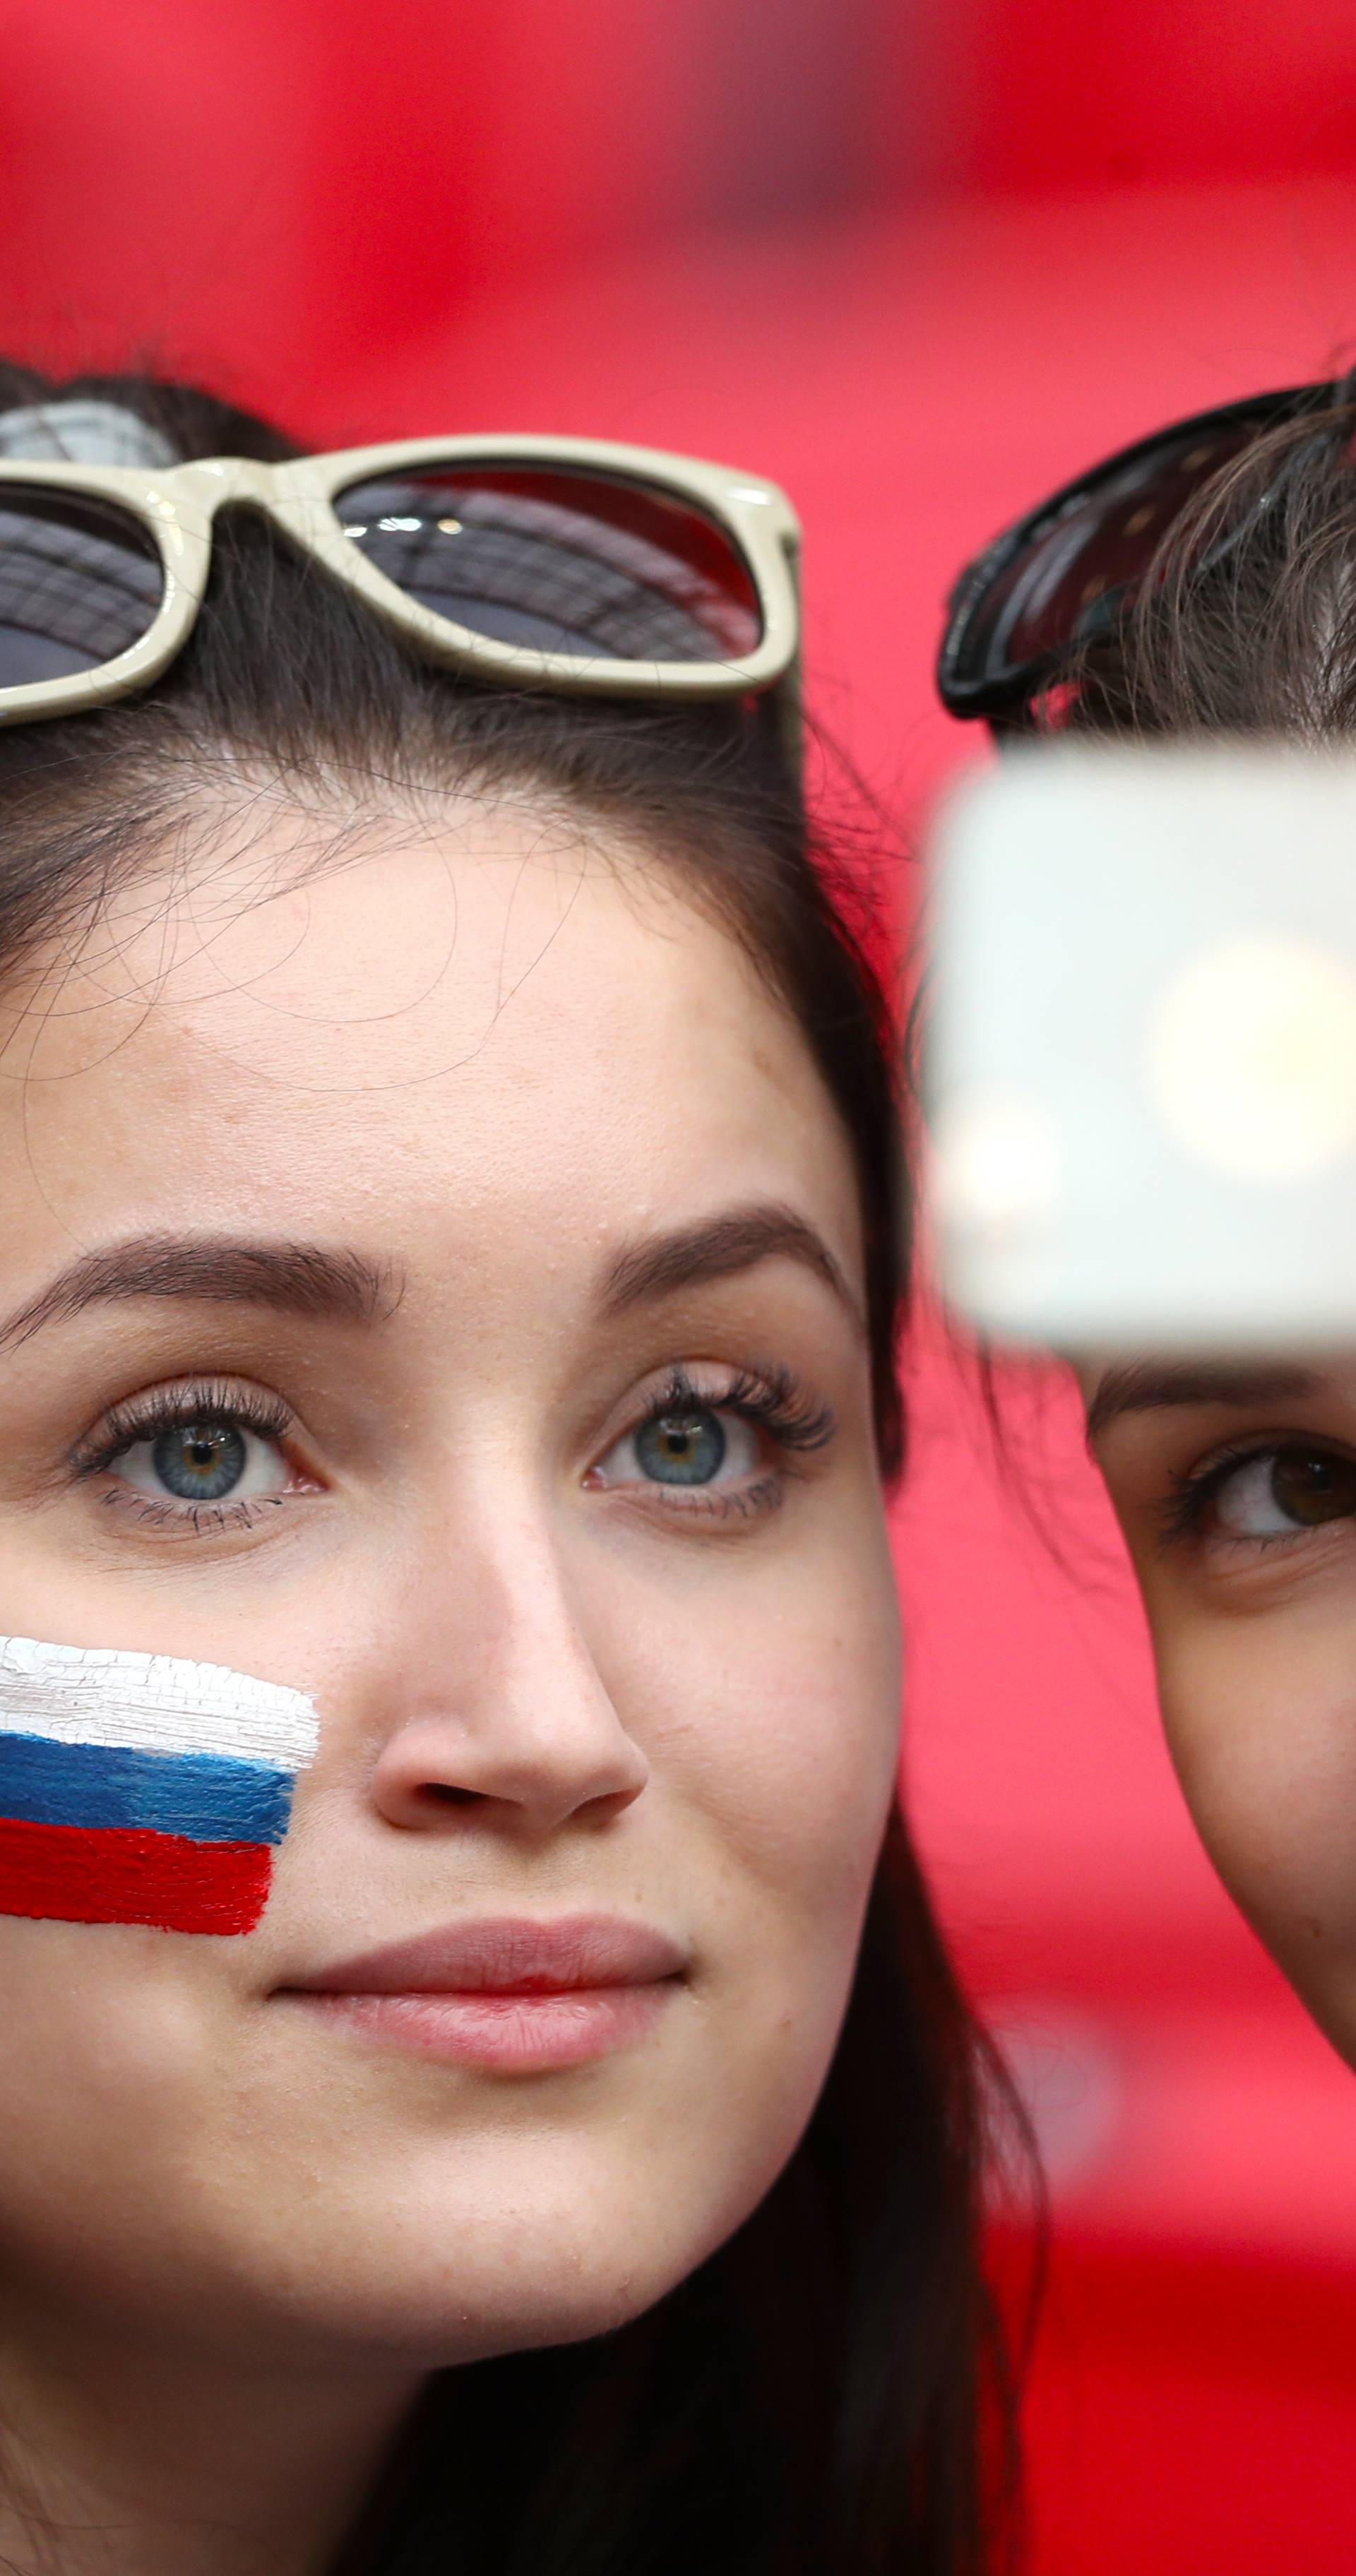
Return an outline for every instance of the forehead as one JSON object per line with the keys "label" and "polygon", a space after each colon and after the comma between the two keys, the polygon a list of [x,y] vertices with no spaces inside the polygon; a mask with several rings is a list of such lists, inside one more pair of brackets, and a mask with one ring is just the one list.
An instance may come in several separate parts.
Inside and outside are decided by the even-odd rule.
{"label": "forehead", "polygon": [[800,1035],[733,941],[683,898],[679,874],[626,844],[511,808],[470,806],[431,827],[350,828],[337,852],[308,863],[282,820],[233,855],[131,886],[75,952],[41,958],[5,1000],[0,1025],[0,1182],[26,1248],[63,1257],[113,1227],[255,1225],[352,1239],[394,1225],[472,1227],[487,1211],[534,1212],[596,1255],[601,1237],[768,1189],[806,1201],[847,1265],[856,1266],[858,1217],[848,1146]]}

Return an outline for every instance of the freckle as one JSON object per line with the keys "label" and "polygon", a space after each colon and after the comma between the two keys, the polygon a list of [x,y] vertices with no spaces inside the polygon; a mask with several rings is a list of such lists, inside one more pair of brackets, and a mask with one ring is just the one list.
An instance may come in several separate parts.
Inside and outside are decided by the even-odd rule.
{"label": "freckle", "polygon": [[1324,1929],[1322,1921],[1318,1916],[1306,1914],[1300,1918],[1304,1930],[1315,1940],[1321,1940],[1324,1936]]}

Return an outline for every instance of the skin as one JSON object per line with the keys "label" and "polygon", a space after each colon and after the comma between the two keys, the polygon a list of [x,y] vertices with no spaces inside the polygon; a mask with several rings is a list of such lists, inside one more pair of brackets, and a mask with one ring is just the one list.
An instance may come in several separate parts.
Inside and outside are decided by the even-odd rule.
{"label": "skin", "polygon": [[[241,1939],[0,1918],[7,2037],[0,2063],[0,2411],[9,2460],[0,2554],[37,2564],[25,2499],[61,2525],[65,2576],[277,2576],[321,2568],[423,2374],[437,2365],[598,2333],[656,2301],[743,2221],[795,2148],[833,2053],[896,1772],[900,1650],[870,1418],[858,1210],[846,1141],[799,1035],[735,949],[649,856],[505,801],[348,825],[341,864],[325,866],[284,804],[176,875],[150,870],[71,953],[37,959],[0,1022],[0,1627],[47,1639],[198,1657],[306,1690],[322,1721],[262,1924]],[[514,2074],[403,2054],[299,2006],[285,1989],[342,1958],[470,1916],[584,1912],[652,1923],[680,1943],[686,1965],[645,2036],[588,2066]],[[144,1236],[355,1252],[379,1274],[374,1311],[320,1317],[205,1293],[52,1301],[51,1282],[81,1257]],[[289,1428],[254,1445],[257,1504],[185,1516],[140,1450],[89,1468],[109,1407],[201,1383],[283,1405]],[[724,1481],[703,1492],[656,1485],[629,1444],[679,1363],[716,1408],[736,1373],[785,1368],[833,1428],[800,1451],[727,1413]],[[830,1259],[753,1244],[728,1275],[655,1286],[608,1312],[602,1287],[625,1252],[755,1205],[793,1213]],[[46,1319],[7,1337],[4,1321],[47,1297]]]}
{"label": "skin", "polygon": [[1335,2047],[1356,2067],[1356,1886],[1350,1862],[1356,1823],[1356,1369],[1346,1360],[1328,1365],[1127,1367],[1091,1362],[1079,1372],[1090,1407],[1093,1449],[1127,1540],[1150,1620],[1164,1720],[1173,1758],[1202,1840],[1233,1896]]}

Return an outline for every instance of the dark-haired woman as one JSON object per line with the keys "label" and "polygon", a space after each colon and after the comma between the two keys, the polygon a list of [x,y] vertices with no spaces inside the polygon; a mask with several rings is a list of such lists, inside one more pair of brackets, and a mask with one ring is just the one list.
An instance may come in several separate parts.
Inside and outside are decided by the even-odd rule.
{"label": "dark-haired woman", "polygon": [[0,371],[0,1157],[5,1213],[0,1321],[0,2560],[77,2576],[956,2576],[989,2564],[980,2486],[996,2350],[979,2266],[976,2050],[895,1807],[900,1664],[883,1503],[902,1445],[894,1363],[904,1234],[887,1009],[808,833],[795,773],[793,521],[772,487],[675,459],[550,442],[439,442],[319,460],[192,391],[120,379],[54,388]]}
{"label": "dark-haired woman", "polygon": [[[1100,1371],[1085,1372],[1098,1460],[1125,1533],[1151,1620],[1163,1712],[1176,1764],[1203,1840],[1232,1893],[1335,2046],[1356,2067],[1356,1371],[1350,1358],[1297,1371],[1291,1354],[1200,1401],[1099,1405]],[[1047,730],[1093,740],[1286,738],[1321,747],[1356,740],[1356,388],[1346,379],[1260,396],[1170,427],[1092,470],[1001,537],[960,582],[943,656],[942,693],[955,713],[985,715],[1002,734]]]}

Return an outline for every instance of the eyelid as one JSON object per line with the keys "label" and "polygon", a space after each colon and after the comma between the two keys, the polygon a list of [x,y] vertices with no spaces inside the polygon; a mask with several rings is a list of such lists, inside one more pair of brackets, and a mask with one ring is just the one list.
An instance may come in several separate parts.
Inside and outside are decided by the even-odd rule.
{"label": "eyelid", "polygon": [[[839,1429],[838,1412],[828,1400],[817,1395],[783,1362],[738,1363],[687,1358],[669,1362],[627,1405],[625,1416],[602,1442],[598,1456],[668,1409],[681,1409],[684,1405],[731,1412],[757,1425],[783,1449],[805,1451],[826,1447]],[[707,1372],[720,1383],[704,1383]]]}
{"label": "eyelid", "polygon": [[662,1380],[657,1371],[628,1402],[625,1415],[594,1448],[583,1482],[595,1490],[609,1490],[604,1471],[614,1453],[667,1411],[699,1410],[732,1415],[756,1440],[762,1456],[744,1469],[742,1480],[682,1487],[639,1476],[619,1476],[609,1488],[620,1499],[641,1500],[642,1509],[709,1522],[712,1515],[754,1517],[784,1501],[789,1484],[813,1472],[798,1463],[801,1452],[825,1449],[840,1428],[836,1408],[809,1389],[785,1363],[683,1360],[670,1362]]}
{"label": "eyelid", "polygon": [[68,1470],[80,1480],[106,1471],[132,1448],[164,1431],[201,1419],[229,1422],[280,1444],[296,1424],[296,1416],[285,1400],[243,1380],[185,1378],[143,1390],[108,1406],[98,1421],[73,1444],[67,1455]]}
{"label": "eyelid", "polygon": [[1273,1456],[1286,1449],[1300,1448],[1337,1455],[1356,1463],[1356,1443],[1350,1443],[1331,1433],[1290,1426],[1253,1435],[1238,1435],[1217,1444],[1188,1473],[1193,1478],[1204,1478],[1242,1466],[1261,1457]]}
{"label": "eyelid", "polygon": [[[1334,1455],[1356,1465],[1356,1447],[1333,1435],[1290,1428],[1251,1436],[1241,1435],[1222,1443],[1187,1471],[1170,1471],[1171,1491],[1159,1507],[1161,1547],[1207,1535],[1202,1515],[1212,1498],[1232,1475],[1251,1465],[1296,1447]],[[1254,1548],[1278,1544],[1281,1534],[1265,1539],[1224,1532],[1214,1534],[1224,1543]],[[1304,1526],[1297,1524],[1293,1536],[1306,1536]]]}

